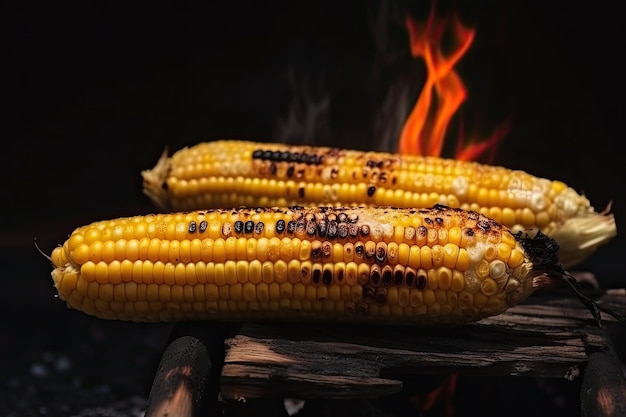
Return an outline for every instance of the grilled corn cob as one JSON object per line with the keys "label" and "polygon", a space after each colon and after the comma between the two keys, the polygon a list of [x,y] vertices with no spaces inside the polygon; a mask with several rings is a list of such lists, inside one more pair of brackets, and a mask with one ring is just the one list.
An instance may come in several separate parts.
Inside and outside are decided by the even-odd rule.
{"label": "grilled corn cob", "polygon": [[428,209],[412,209],[373,207],[311,207],[218,209],[131,217],[96,222],[76,229],[63,244],[52,251],[53,281],[60,297],[70,307],[101,318],[135,321],[222,320],[283,320],[388,323],[423,326],[464,324],[505,311],[563,272],[555,255],[557,247],[552,239],[542,234],[533,238],[522,233],[513,234],[510,230],[479,213],[437,205]]}
{"label": "grilled corn cob", "polygon": [[561,247],[559,257],[567,268],[581,262],[616,235],[615,218],[609,211],[597,213],[586,197],[579,194],[562,182],[539,178],[522,171],[458,160],[330,148],[229,140],[202,143],[177,151],[170,158],[165,152],[153,169],[143,171],[144,191],[161,210],[171,211],[250,206],[327,205],[371,205],[422,208],[440,204],[480,212],[516,232],[530,229],[539,230],[555,239]]}

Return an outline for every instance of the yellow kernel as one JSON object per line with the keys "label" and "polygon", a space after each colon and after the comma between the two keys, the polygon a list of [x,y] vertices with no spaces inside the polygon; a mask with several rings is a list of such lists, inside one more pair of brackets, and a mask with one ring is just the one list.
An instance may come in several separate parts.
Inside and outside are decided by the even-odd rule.
{"label": "yellow kernel", "polygon": [[196,270],[196,265],[192,263],[185,265],[185,284],[194,285],[198,283],[197,280]]}
{"label": "yellow kernel", "polygon": [[428,269],[432,268],[433,264],[432,252],[431,247],[427,246],[422,246],[420,249],[420,262],[421,268]]}
{"label": "yellow kernel", "polygon": [[288,279],[288,271],[287,264],[283,259],[276,261],[274,265],[274,280],[279,283],[279,284],[287,281]]}
{"label": "yellow kernel", "polygon": [[[163,275],[163,282],[167,285],[174,285],[176,282],[176,265],[170,262],[168,262],[164,264]],[[146,263],[145,261],[144,264]]]}
{"label": "yellow kernel", "polygon": [[[71,256],[74,262],[80,265],[84,264],[85,262],[89,261],[90,257],[90,247],[83,243],[79,243],[71,254]],[[61,266],[57,265],[55,262],[55,266]]]}
{"label": "yellow kernel", "polygon": [[300,281],[301,271],[300,265],[300,261],[296,259],[292,259],[287,265],[287,275],[288,281],[292,283],[296,283]]}
{"label": "yellow kernel", "polygon": [[510,268],[515,268],[520,265],[521,265],[524,260],[524,255],[521,251],[516,248],[512,250],[512,251],[508,261],[508,264]]}
{"label": "yellow kernel", "polygon": [[247,283],[243,284],[242,291],[242,299],[247,302],[251,302],[256,301],[256,285],[250,282],[245,282]]}
{"label": "yellow kernel", "polygon": [[[226,285],[225,264],[223,263],[216,263],[214,264],[213,273],[213,281],[218,287]],[[211,282],[211,280],[208,281]],[[207,266],[208,268],[208,263]]]}
{"label": "yellow kernel", "polygon": [[299,251],[299,255],[298,259],[302,260],[300,261],[305,261],[310,259],[311,246],[311,242],[307,240],[302,240],[300,246]]}
{"label": "yellow kernel", "polygon": [[483,259],[476,263],[476,264],[474,268],[478,277],[481,279],[483,279],[489,276],[489,263],[487,260]]}
{"label": "yellow kernel", "polygon": [[103,243],[100,241],[94,241],[96,242],[92,242],[89,246],[89,259],[94,262],[96,263],[102,260],[102,253]]}
{"label": "yellow kernel", "polygon": [[218,286],[214,284],[206,284],[204,287],[205,299],[208,301],[216,301],[219,299],[218,290]]}
{"label": "yellow kernel", "polygon": [[234,241],[234,253],[235,257],[233,259],[239,260],[243,260],[247,259],[248,255],[248,241],[253,239],[247,239],[243,237],[237,238],[233,237]]}
{"label": "yellow kernel", "polygon": [[281,240],[276,237],[273,237],[268,240],[267,251],[267,257],[270,261],[274,262],[280,259],[281,254],[280,250],[281,246]]}
{"label": "yellow kernel", "polygon": [[80,271],[82,279],[88,282],[94,281],[96,277],[96,265],[93,261],[89,261],[80,266]]}
{"label": "yellow kernel", "polygon": [[244,260],[240,260],[236,262],[236,277],[238,282],[243,284],[244,283],[248,282],[249,276],[248,277],[249,271],[249,265],[248,261]]}
{"label": "yellow kernel", "polygon": [[183,286],[181,285],[172,285],[170,288],[170,300],[174,302],[174,304],[179,305],[181,305],[185,300],[185,296],[183,292]]}
{"label": "yellow kernel", "polygon": [[258,260],[252,260],[248,265],[248,280],[253,284],[259,284],[262,280],[262,263]]}
{"label": "yellow kernel", "polygon": [[421,264],[420,262],[421,258],[421,252],[420,247],[416,245],[412,245],[410,248],[409,255],[408,265],[413,268],[415,269],[419,269]]}
{"label": "yellow kernel", "polygon": [[273,283],[268,284],[268,288],[270,300],[277,300],[281,299],[280,292],[280,286],[281,285],[276,282],[271,282]]}
{"label": "yellow kernel", "polygon": [[243,300],[243,286],[241,283],[237,283],[233,285],[231,285],[226,288],[229,288],[229,301],[239,301]]}
{"label": "yellow kernel", "polygon": [[427,271],[427,287],[432,290],[436,289],[439,285],[438,280],[438,276],[437,272],[438,268],[432,268]]}
{"label": "yellow kernel", "polygon": [[103,284],[108,282],[108,266],[105,262],[101,261],[95,264],[95,281],[97,281],[97,283]]}
{"label": "yellow kernel", "polygon": [[163,301],[164,302],[169,302],[171,299],[171,286],[167,285],[160,285],[158,288],[159,296],[159,300]]}
{"label": "yellow kernel", "polygon": [[481,291],[484,295],[489,296],[493,295],[494,294],[498,291],[498,287],[496,281],[491,278],[487,278],[482,281],[481,286]]}
{"label": "yellow kernel", "polygon": [[463,291],[459,293],[458,300],[458,304],[460,308],[465,309],[470,309],[473,307],[474,301],[474,296],[466,291]]}
{"label": "yellow kernel", "polygon": [[435,272],[437,272],[438,278],[438,284],[439,288],[443,290],[447,290],[450,289],[452,281],[452,274],[453,276],[452,270],[446,267],[441,267]]}
{"label": "yellow kernel", "polygon": [[454,226],[455,227],[451,227],[448,231],[448,243],[454,245],[459,246],[461,242],[462,231],[461,231],[460,227]]}
{"label": "yellow kernel", "polygon": [[262,265],[262,278],[264,283],[269,284],[273,282],[274,282],[274,266],[273,262],[269,261],[265,261]]}
{"label": "yellow kernel", "polygon": [[352,286],[358,283],[358,265],[354,262],[350,262],[346,264],[345,277],[346,277],[345,281],[348,286]]}
{"label": "yellow kernel", "polygon": [[187,283],[186,272],[186,265],[181,263],[175,265],[174,278],[175,276],[175,283],[179,285],[183,285]]}
{"label": "yellow kernel", "polygon": [[465,277],[463,273],[457,270],[453,270],[451,283],[450,284],[450,289],[455,292],[459,292],[463,290],[465,286]]}
{"label": "yellow kernel", "polygon": [[112,284],[118,284],[122,282],[121,273],[121,264],[118,260],[114,260],[109,264],[108,269],[108,281]]}
{"label": "yellow kernel", "polygon": [[423,300],[425,305],[428,306],[434,305],[436,301],[435,297],[435,293],[432,289],[427,289],[423,291]]}
{"label": "yellow kernel", "polygon": [[450,243],[446,243],[443,248],[443,265],[448,268],[452,269],[456,267],[457,262],[459,255],[459,248],[456,244]]}
{"label": "yellow kernel", "polygon": [[73,291],[77,287],[78,275],[76,272],[67,272],[62,276],[60,284],[58,284],[59,292],[63,294],[67,294]]}

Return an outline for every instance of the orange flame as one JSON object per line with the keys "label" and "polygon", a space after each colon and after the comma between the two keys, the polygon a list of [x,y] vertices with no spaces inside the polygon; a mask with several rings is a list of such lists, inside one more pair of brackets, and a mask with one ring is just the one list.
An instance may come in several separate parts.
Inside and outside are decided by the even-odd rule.
{"label": "orange flame", "polygon": [[[422,25],[410,17],[405,18],[405,22],[409,35],[411,53],[414,58],[421,57],[425,63],[427,75],[423,88],[401,131],[398,147],[398,153],[434,156],[441,156],[446,133],[451,119],[467,96],[466,90],[454,67],[469,48],[474,39],[475,30],[464,26],[455,14],[452,18],[452,51],[445,55],[441,50],[441,42],[449,23],[448,19],[436,19],[435,8],[432,7],[427,21]],[[508,129],[508,122],[487,140],[480,142],[470,142],[467,146],[462,145],[462,136],[459,137],[455,158],[467,160],[474,159],[486,151],[495,149],[495,145]]]}

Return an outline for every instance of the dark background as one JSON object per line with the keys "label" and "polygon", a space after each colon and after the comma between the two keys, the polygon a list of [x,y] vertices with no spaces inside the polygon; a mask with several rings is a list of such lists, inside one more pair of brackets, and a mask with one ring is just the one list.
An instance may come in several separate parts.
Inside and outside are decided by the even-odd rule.
{"label": "dark background", "polygon": [[[5,352],[25,352],[17,343],[27,343],[30,361],[41,360],[40,351],[61,349],[91,338],[81,335],[67,342],[53,342],[46,330],[65,335],[70,332],[63,320],[79,320],[54,297],[48,261],[36,251],[34,240],[48,254],[73,228],[95,220],[150,212],[154,209],[141,191],[140,171],[152,167],[166,146],[173,151],[204,140],[235,138],[265,141],[282,140],[369,149],[382,148],[372,124],[387,85],[396,77],[406,77],[410,91],[417,91],[424,76],[423,67],[408,55],[406,33],[390,19],[388,50],[377,51],[367,14],[379,11],[380,1],[274,2],[267,6],[257,2],[183,3],[59,3],[43,5],[0,6],[2,78],[4,158],[0,166],[4,213],[1,230],[4,272],[0,287],[8,329],[21,330],[1,336]],[[620,146],[624,135],[623,6],[621,1],[507,2],[481,0],[470,2],[436,2],[443,15],[457,9],[466,24],[477,29],[476,39],[457,69],[470,94],[461,111],[468,132],[485,137],[508,117],[512,128],[500,144],[493,162],[565,182],[587,195],[599,211],[612,201],[619,229],[626,216],[623,179],[626,170]],[[618,236],[579,268],[594,272],[604,287],[622,287],[624,237]],[[297,131],[286,132],[280,125],[304,90],[315,100],[330,98],[328,112],[299,138]],[[430,2],[398,2],[422,17]],[[16,376],[31,365],[17,361],[13,363]],[[291,86],[286,75],[292,67],[297,82]],[[30,327],[15,324],[32,316]]]}

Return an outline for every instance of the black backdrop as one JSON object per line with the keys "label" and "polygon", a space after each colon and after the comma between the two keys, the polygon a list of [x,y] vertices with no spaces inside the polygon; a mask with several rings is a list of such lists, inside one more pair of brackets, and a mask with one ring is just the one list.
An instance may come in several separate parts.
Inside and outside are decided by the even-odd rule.
{"label": "black backdrop", "polygon": [[[3,76],[4,117],[4,157],[1,165],[5,215],[2,222],[2,246],[25,247],[31,262],[40,260],[32,244],[34,237],[47,253],[75,227],[101,218],[144,213],[154,210],[141,192],[140,170],[151,167],[166,146],[173,150],[204,140],[223,138],[273,140],[289,94],[284,75],[290,65],[312,80],[313,92],[331,92],[331,134],[320,132],[317,143],[366,148],[378,146],[370,128],[371,107],[377,86],[371,81],[373,45],[366,12],[381,3],[360,1],[273,2],[270,6],[240,1],[221,4],[137,3],[120,5],[59,2],[55,5],[1,6]],[[626,215],[622,181],[625,169],[622,155],[624,80],[622,61],[624,30],[621,1],[572,1],[559,6],[546,2],[438,2],[442,12],[458,6],[464,21],[477,29],[476,40],[457,68],[470,93],[462,115],[478,132],[487,132],[507,117],[511,117],[511,130],[498,149],[494,162],[566,182],[587,195],[599,210],[612,200],[619,228]],[[595,272],[608,285],[621,286],[620,252],[626,248],[620,235],[581,267]]]}

